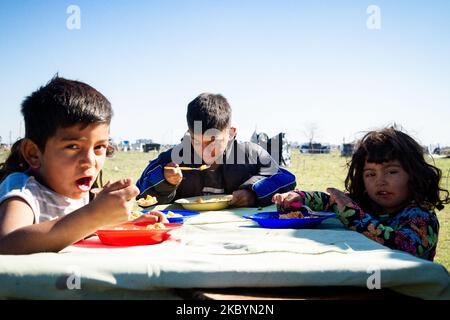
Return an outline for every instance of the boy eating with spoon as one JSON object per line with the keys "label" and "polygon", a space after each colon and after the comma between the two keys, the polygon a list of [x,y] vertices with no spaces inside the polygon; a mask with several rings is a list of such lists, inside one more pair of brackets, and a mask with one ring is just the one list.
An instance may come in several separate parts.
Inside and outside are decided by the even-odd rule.
{"label": "boy eating with spoon", "polygon": [[[158,158],[152,161],[143,172],[137,183],[140,192],[138,199],[149,195],[157,197],[160,204],[169,203],[175,200],[182,198],[215,194],[233,194],[231,204],[236,207],[266,206],[271,204],[271,199],[274,193],[292,190],[296,185],[295,176],[285,169],[280,168],[268,152],[258,145],[250,142],[237,142],[236,137],[236,128],[231,127],[231,108],[226,98],[219,94],[203,93],[189,103],[187,113],[188,131],[179,145],[160,154]],[[186,170],[187,166],[196,170]]]}

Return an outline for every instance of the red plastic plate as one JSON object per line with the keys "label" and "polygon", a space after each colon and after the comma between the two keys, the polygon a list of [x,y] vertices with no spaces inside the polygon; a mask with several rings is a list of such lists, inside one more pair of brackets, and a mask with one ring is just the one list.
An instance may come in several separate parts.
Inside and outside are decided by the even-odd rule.
{"label": "red plastic plate", "polygon": [[182,226],[181,224],[169,223],[165,223],[165,229],[146,229],[146,226],[152,223],[132,223],[128,222],[117,226],[99,229],[96,233],[103,244],[117,246],[133,246],[157,244],[167,240],[170,236],[169,232]]}

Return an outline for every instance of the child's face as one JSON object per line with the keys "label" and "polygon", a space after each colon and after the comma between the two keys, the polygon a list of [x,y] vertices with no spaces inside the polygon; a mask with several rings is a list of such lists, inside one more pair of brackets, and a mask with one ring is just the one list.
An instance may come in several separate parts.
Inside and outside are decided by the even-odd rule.
{"label": "child's face", "polygon": [[366,161],[363,172],[363,178],[366,190],[371,200],[372,200],[384,209],[385,213],[392,213],[402,208],[407,202],[409,193],[408,186],[409,175],[403,168],[398,160],[381,163],[383,164],[369,163]]}
{"label": "child's face", "polygon": [[210,165],[216,162],[223,154],[231,137],[234,135],[234,128],[228,128],[221,131],[217,130],[208,131],[203,134],[195,134],[192,132],[190,132],[191,138],[191,142],[196,153],[201,156],[202,160],[207,164]]}
{"label": "child's face", "polygon": [[39,152],[40,162],[39,168],[35,169],[41,179],[49,188],[62,195],[75,199],[80,199],[88,193],[104,164],[108,144],[109,132],[109,125],[105,124],[92,124],[81,130],[79,125],[72,126],[67,128],[59,128],[56,132],[56,134],[47,140],[44,153]]}

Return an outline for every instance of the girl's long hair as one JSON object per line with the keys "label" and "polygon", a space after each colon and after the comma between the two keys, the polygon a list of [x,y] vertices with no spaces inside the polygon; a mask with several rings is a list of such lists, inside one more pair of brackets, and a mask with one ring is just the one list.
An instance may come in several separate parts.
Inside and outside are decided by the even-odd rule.
{"label": "girl's long hair", "polygon": [[449,194],[448,190],[441,188],[439,184],[442,176],[441,170],[435,166],[427,162],[424,157],[424,148],[408,135],[398,130],[394,127],[389,127],[381,130],[373,131],[368,132],[357,144],[354,154],[348,164],[349,169],[345,182],[346,190],[350,193],[350,197],[361,205],[364,210],[372,210],[374,204],[368,196],[365,187],[363,177],[363,170],[366,162],[381,164],[388,161],[398,160],[409,176],[408,188],[410,197],[409,201],[415,201],[416,204],[425,209],[435,209],[442,210],[445,204],[450,202]]}
{"label": "girl's long hair", "polygon": [[19,139],[13,144],[11,148],[10,153],[5,162],[0,164],[0,182],[4,180],[8,175],[14,172],[22,172],[26,171],[29,167],[28,163],[23,159],[21,151],[21,144],[24,139]]}

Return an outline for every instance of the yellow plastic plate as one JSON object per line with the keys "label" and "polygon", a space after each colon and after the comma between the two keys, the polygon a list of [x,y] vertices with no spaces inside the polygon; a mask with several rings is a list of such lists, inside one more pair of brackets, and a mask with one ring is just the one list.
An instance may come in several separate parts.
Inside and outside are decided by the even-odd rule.
{"label": "yellow plastic plate", "polygon": [[207,196],[200,196],[181,199],[176,200],[175,203],[181,204],[185,210],[201,211],[213,211],[220,210],[224,209],[228,207],[232,199],[232,195],[209,195]]}

